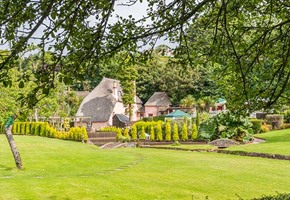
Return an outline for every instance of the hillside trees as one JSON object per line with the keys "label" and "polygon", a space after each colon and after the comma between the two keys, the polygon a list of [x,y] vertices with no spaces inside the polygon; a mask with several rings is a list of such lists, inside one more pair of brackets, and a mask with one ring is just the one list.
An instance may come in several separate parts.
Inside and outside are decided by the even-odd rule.
{"label": "hillside trees", "polygon": [[[183,58],[179,60],[183,67],[195,67],[208,63],[214,68],[213,73],[220,75],[220,85],[227,89],[228,93],[226,97],[228,101],[237,102],[237,107],[247,106],[247,110],[252,110],[262,106],[273,106],[283,94],[288,92],[290,74],[289,65],[290,48],[289,41],[289,35],[290,13],[288,0],[273,1],[269,0],[237,1],[222,0],[182,1],[177,0],[165,1],[148,0],[145,2],[136,0],[128,1],[123,0],[77,1],[70,0],[64,1],[57,0],[29,1],[2,0],[0,7],[0,35],[2,39],[0,45],[2,49],[10,45],[10,52],[8,56],[2,57],[3,61],[0,65],[0,81],[9,83],[8,71],[13,65],[23,51],[27,50],[32,40],[39,46],[41,53],[48,49],[54,52],[53,62],[40,70],[36,79],[38,85],[32,93],[40,91],[46,94],[53,85],[53,79],[56,73],[61,72],[63,80],[67,85],[73,79],[83,79],[84,75],[92,73],[97,69],[101,61],[121,51],[135,52],[145,45],[154,45],[159,38],[164,37],[179,46],[176,52]],[[141,2],[148,12],[143,16],[137,19],[129,13],[128,17],[120,16],[114,13],[114,9],[121,6],[127,8]],[[33,94],[26,97],[31,105],[37,103]],[[192,35],[188,34],[188,28],[194,30]]]}

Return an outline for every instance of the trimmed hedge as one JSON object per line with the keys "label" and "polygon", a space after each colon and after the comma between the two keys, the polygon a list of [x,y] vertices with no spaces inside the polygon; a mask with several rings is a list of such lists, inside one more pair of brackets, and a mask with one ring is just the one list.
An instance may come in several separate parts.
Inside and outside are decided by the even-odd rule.
{"label": "trimmed hedge", "polygon": [[283,124],[284,119],[283,116],[284,115],[280,115],[276,114],[277,115],[267,115],[266,118],[266,123],[272,125],[273,129],[274,128],[280,129],[282,124]]}
{"label": "trimmed hedge", "polygon": [[255,119],[250,119],[250,123],[251,122],[253,126],[252,127],[254,135],[255,134],[256,134],[260,133],[262,128],[262,124],[263,120]]}
{"label": "trimmed hedge", "polygon": [[53,127],[48,124],[48,122],[14,122],[12,129],[13,134],[24,135],[36,135],[44,137],[48,137],[62,139],[80,141],[87,141],[88,139],[88,135],[85,127],[74,127],[70,128],[68,132],[62,132],[58,131]]}

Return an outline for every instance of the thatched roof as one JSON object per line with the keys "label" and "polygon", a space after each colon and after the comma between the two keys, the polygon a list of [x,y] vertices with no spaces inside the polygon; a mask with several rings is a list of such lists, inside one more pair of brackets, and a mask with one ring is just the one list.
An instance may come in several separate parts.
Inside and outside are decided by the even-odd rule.
{"label": "thatched roof", "polygon": [[[102,80],[96,88],[84,98],[77,112],[76,116],[82,116],[91,117],[91,121],[94,122],[104,122],[109,120],[110,116],[114,109],[116,103],[119,101],[121,102],[122,88],[121,90],[120,82],[117,80],[107,78],[103,78]],[[114,81],[118,91],[118,97],[116,98],[113,93],[113,89]]]}
{"label": "thatched roof", "polygon": [[145,104],[145,106],[151,106],[166,107],[171,105],[171,102],[168,96],[165,92],[155,92],[149,99]]}

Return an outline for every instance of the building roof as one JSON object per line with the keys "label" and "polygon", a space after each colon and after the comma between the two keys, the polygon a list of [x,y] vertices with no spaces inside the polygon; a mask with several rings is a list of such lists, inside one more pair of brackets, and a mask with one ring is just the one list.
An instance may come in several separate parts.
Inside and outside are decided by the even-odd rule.
{"label": "building roof", "polygon": [[119,121],[126,124],[129,123],[129,119],[126,115],[122,114],[116,114],[115,116],[117,117]]}
{"label": "building roof", "polygon": [[[86,96],[83,100],[77,112],[76,116],[80,116],[91,117],[91,121],[96,121],[103,122],[108,121],[114,109],[115,105],[118,101],[121,101],[122,90],[120,84],[121,83],[117,80],[107,78],[103,78],[102,80],[97,87],[95,87],[93,91]],[[115,82],[115,85],[118,90],[118,97],[116,98],[113,93],[113,86]]]}
{"label": "building roof", "polygon": [[77,96],[80,97],[85,97],[91,92],[89,91],[75,91]]}
{"label": "building roof", "polygon": [[155,92],[149,99],[145,104],[145,106],[156,106],[160,107],[165,106],[170,106],[171,104],[171,102],[168,96],[165,92]]}
{"label": "building roof", "polygon": [[[122,102],[122,96],[123,92],[119,80],[112,79],[108,78],[103,78],[99,85],[92,90],[83,100],[76,114],[77,117],[91,117],[91,121],[94,122],[104,122],[108,121],[112,113],[117,102]],[[142,104],[142,101],[137,96],[136,101],[137,104]],[[117,95],[114,95],[113,87],[117,87]]]}
{"label": "building roof", "polygon": [[176,118],[189,117],[191,117],[191,115],[188,115],[190,114],[184,112],[180,110],[177,110],[173,112],[166,115],[165,117],[169,117],[167,118],[171,117],[174,118],[172,117]]}

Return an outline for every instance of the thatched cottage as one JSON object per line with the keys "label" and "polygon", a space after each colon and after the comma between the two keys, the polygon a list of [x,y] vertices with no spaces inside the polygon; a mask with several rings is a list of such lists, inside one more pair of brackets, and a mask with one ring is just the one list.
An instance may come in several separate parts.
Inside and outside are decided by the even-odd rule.
{"label": "thatched cottage", "polygon": [[[129,120],[125,113],[125,107],[122,102],[122,94],[123,96],[122,88],[120,84],[120,81],[112,79],[107,78],[103,78],[99,85],[92,90],[83,100],[77,112],[76,117],[80,119],[86,117],[90,118],[91,123],[91,127],[94,131],[102,127],[114,125],[118,125],[113,123],[114,122],[119,124],[118,119],[122,119],[121,122],[125,124],[127,120]],[[131,120],[134,121],[139,120],[138,111],[142,107],[142,103],[140,99],[135,95],[135,103],[133,106],[133,114]]]}
{"label": "thatched cottage", "polygon": [[168,97],[167,93],[163,92],[155,92],[149,99],[145,104],[145,117],[149,117],[158,116],[162,115],[167,114],[168,110],[171,106],[172,104],[169,97]]}

